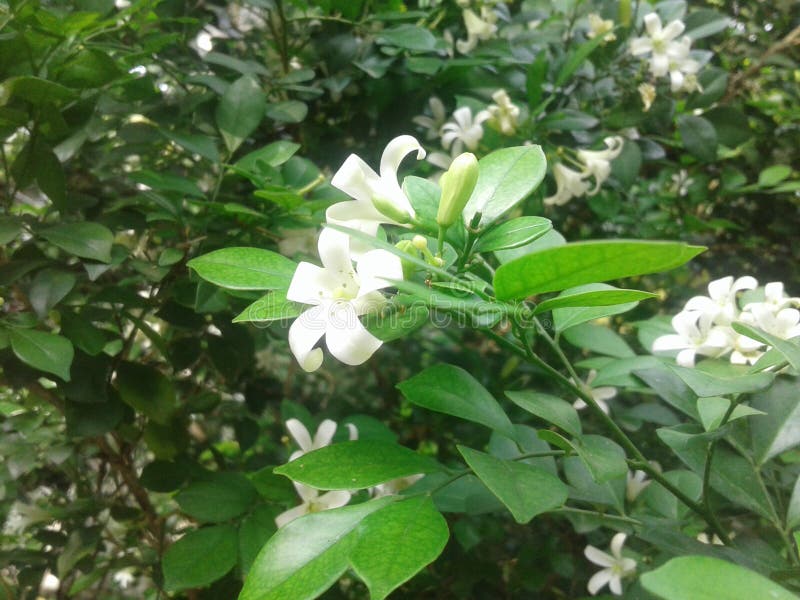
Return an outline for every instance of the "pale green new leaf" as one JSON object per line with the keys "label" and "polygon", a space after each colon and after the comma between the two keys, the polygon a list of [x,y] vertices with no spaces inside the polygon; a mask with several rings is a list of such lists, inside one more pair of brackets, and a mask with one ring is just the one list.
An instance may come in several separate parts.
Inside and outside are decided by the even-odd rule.
{"label": "pale green new leaf", "polygon": [[582,432],[581,423],[577,411],[570,403],[552,395],[533,391],[525,390],[523,391],[506,391],[506,396],[521,408],[560,428],[573,436],[580,436]]}
{"label": "pale green new leaf", "polygon": [[296,269],[296,263],[277,253],[263,249],[247,247],[233,247],[215,251],[190,260],[187,265],[196,271],[199,276],[213,284],[226,288],[240,290],[258,290],[287,289]]}

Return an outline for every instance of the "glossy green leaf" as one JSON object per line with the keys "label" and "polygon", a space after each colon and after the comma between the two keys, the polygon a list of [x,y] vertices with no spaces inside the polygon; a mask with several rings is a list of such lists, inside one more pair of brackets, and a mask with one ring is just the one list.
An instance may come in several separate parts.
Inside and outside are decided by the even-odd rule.
{"label": "glossy green leaf", "polygon": [[379,33],[376,39],[376,43],[393,46],[413,51],[419,51],[423,52],[435,50],[436,39],[430,31],[424,27],[408,24],[386,29]]}
{"label": "glossy green leaf", "polygon": [[73,274],[65,271],[44,270],[38,272],[32,283],[28,295],[31,305],[39,317],[43,318],[48,314],[49,310],[58,304],[75,286],[77,279]]}
{"label": "glossy green leaf", "polygon": [[220,156],[215,139],[208,136],[184,133],[176,131],[164,131],[163,135],[185,149],[192,153],[197,154],[215,163],[220,162]]}
{"label": "glossy green leaf", "polygon": [[680,133],[684,146],[690,153],[703,162],[711,162],[717,159],[717,135],[713,125],[708,120],[698,116],[684,114],[679,116],[677,120],[678,130]]}
{"label": "glossy green leaf", "polygon": [[115,60],[105,52],[95,49],[83,49],[61,66],[59,70],[58,80],[63,84],[75,88],[97,88],[103,86],[120,77],[121,72]]}
{"label": "glossy green leaf", "polygon": [[285,292],[281,291],[274,291],[265,295],[251,304],[241,312],[238,316],[233,319],[233,322],[262,322],[283,321],[295,318],[301,314],[304,309],[304,305],[287,300]]}
{"label": "glossy green leaf", "polygon": [[255,559],[238,600],[296,600],[316,598],[336,581],[349,566],[367,583],[373,598],[382,598],[438,556],[447,541],[448,533],[445,521],[431,505],[430,499],[420,496],[404,500],[393,497],[384,497],[352,506],[310,514],[289,523],[273,536]]}
{"label": "glossy green leaf", "polygon": [[510,420],[494,398],[475,378],[462,368],[446,364],[440,364],[428,368],[411,378],[397,385],[405,397],[412,403],[425,408],[475,422],[496,430],[514,440],[515,433]]}
{"label": "glossy green leaf", "polygon": [[281,140],[269,144],[260,149],[247,154],[236,162],[235,166],[240,169],[250,172],[259,172],[259,162],[271,167],[278,167],[290,159],[299,149],[301,145],[292,142]]}
{"label": "glossy green leaf", "polygon": [[635,357],[635,353],[619,334],[607,327],[585,323],[567,329],[563,333],[563,337],[572,345],[601,354],[621,358]]}
{"label": "glossy green leaf", "polygon": [[761,342],[770,346],[777,350],[796,371],[800,371],[800,345],[792,341],[788,341],[768,333],[758,328],[753,327],[744,323],[736,322],[732,324],[734,330],[741,334]]}
{"label": "glossy green leaf", "polygon": [[257,555],[270,538],[276,531],[275,518],[280,509],[273,505],[259,505],[247,516],[241,521],[238,530],[239,563],[242,575],[246,577]]}
{"label": "glossy green leaf", "polygon": [[463,213],[465,223],[470,223],[476,212],[481,212],[480,227],[486,226],[497,219],[527,197],[543,180],[546,169],[546,159],[540,146],[532,145],[507,148],[497,150],[480,159],[479,164],[480,171],[477,183]]}
{"label": "glossy green leaf", "polygon": [[797,600],[797,596],[764,576],[739,565],[709,556],[681,556],[672,559],[656,569],[643,574],[641,578],[643,587],[649,592],[665,600],[752,600],[759,598],[774,600]]}
{"label": "glossy green leaf", "polygon": [[585,435],[576,439],[573,446],[581,459],[589,470],[597,483],[603,483],[619,477],[625,477],[628,469],[624,450],[613,441],[605,437],[597,435]]}
{"label": "glossy green leaf", "polygon": [[237,561],[237,547],[238,537],[235,527],[226,524],[209,527],[191,531],[169,547],[164,554],[161,565],[164,577],[164,587],[170,591],[178,591],[186,589],[204,587],[223,577],[234,567]]}
{"label": "glossy green leaf", "polygon": [[562,66],[556,79],[555,86],[559,87],[568,81],[573,74],[582,64],[594,50],[604,43],[605,36],[599,35],[591,39],[576,47],[569,55],[563,66]]}
{"label": "glossy green leaf", "polygon": [[533,253],[500,266],[497,270],[494,279],[494,285],[497,297],[502,300],[522,299],[535,294],[558,291],[586,284],[670,270],[683,264],[705,249],[676,242],[651,242],[643,241],[611,240],[572,243],[547,249]]}
{"label": "glossy green leaf", "polygon": [[283,123],[299,123],[304,120],[308,113],[308,105],[303,102],[295,100],[293,100],[269,104],[266,109],[266,116],[276,121]]}
{"label": "glossy green leaf", "polygon": [[527,216],[515,218],[492,228],[480,237],[476,246],[476,250],[485,252],[516,248],[536,240],[552,229],[552,222],[548,219],[542,217]]}
{"label": "glossy green leaf", "polygon": [[241,247],[232,247],[215,251],[190,260],[187,265],[196,271],[199,276],[213,284],[226,288],[240,290],[256,290],[287,289],[296,269],[296,264],[289,259],[275,252],[257,248]]}
{"label": "glossy green leaf", "polygon": [[106,227],[97,223],[87,222],[77,222],[73,223],[62,223],[46,229],[39,231],[39,235],[64,251],[79,257],[94,260],[105,263],[111,263],[111,249],[113,242],[113,233]]}
{"label": "glossy green leaf", "polygon": [[70,381],[70,368],[74,354],[73,346],[68,339],[59,335],[30,329],[20,329],[14,328],[9,330],[9,336],[12,349],[15,355],[23,362],[36,369],[54,374],[66,381]]}
{"label": "glossy green leaf", "polygon": [[762,411],[767,414],[751,419],[749,423],[751,432],[754,457],[758,464],[762,464],[781,453],[800,444],[800,382],[795,378],[782,378],[776,380],[772,387],[768,391],[752,396],[751,405],[754,409]]}
{"label": "glossy green leaf", "polygon": [[580,436],[582,432],[581,423],[576,410],[570,403],[565,401],[560,398],[543,393],[525,390],[526,391],[505,391],[506,396],[521,408],[560,428],[574,437]]}
{"label": "glossy green leaf", "polygon": [[798,476],[793,487],[786,514],[786,526],[789,528],[794,528],[800,525],[800,476]]}
{"label": "glossy green leaf", "polygon": [[[535,314],[551,310],[569,308],[589,308],[593,309],[597,307],[602,314],[598,317],[589,316],[586,321],[616,313],[608,313],[609,307],[617,307],[617,305],[625,305],[626,309],[617,311],[622,312],[636,306],[638,301],[655,297],[657,294],[635,290],[627,290],[600,283],[595,283],[576,287],[563,291],[556,297],[544,301],[536,305]],[[578,324],[585,321],[572,322],[575,318],[566,318],[573,314],[569,312],[561,312],[560,320],[564,323]],[[587,311],[587,315],[593,314]]]}
{"label": "glossy green leaf", "polygon": [[[721,397],[698,398],[697,407],[701,422],[706,431],[713,431],[719,427],[724,416],[727,412],[730,406],[731,400]],[[765,413],[759,410],[753,408],[745,404],[739,404],[733,410],[727,422],[729,422],[739,418],[756,415],[764,415]]]}
{"label": "glossy green leaf", "polygon": [[773,165],[761,171],[758,178],[758,185],[765,187],[770,187],[774,186],[788,178],[792,172],[792,168],[786,165]]}
{"label": "glossy green leaf", "polygon": [[247,511],[257,498],[257,492],[252,483],[242,474],[235,472],[217,472],[207,479],[194,482],[177,494],[175,500],[183,512],[202,522],[223,522],[240,516]]}
{"label": "glossy green leaf", "polygon": [[540,468],[524,463],[497,458],[464,446],[457,447],[469,466],[487,487],[504,503],[518,523],[527,523],[537,515],[562,506],[567,498],[567,489],[565,484],[552,474]]}
{"label": "glossy green leaf", "polygon": [[681,378],[697,396],[702,397],[721,396],[729,394],[749,393],[764,389],[770,385],[774,378],[774,374],[768,373],[751,374],[732,377],[728,376],[717,376],[692,368],[681,367],[676,365],[669,365],[669,368]]}
{"label": "glossy green leaf", "polygon": [[216,110],[216,122],[228,150],[232,154],[242,143],[259,125],[264,115],[266,107],[266,97],[258,81],[251,75],[243,75],[228,87],[220,100]]}
{"label": "glossy green leaf", "polygon": [[686,16],[685,21],[686,29],[685,34],[693,40],[696,40],[711,36],[725,30],[732,24],[732,20],[728,17],[710,9],[701,9],[693,11]]}
{"label": "glossy green leaf", "polygon": [[276,473],[318,489],[331,490],[346,490],[367,488],[394,479],[421,473],[429,473],[442,469],[435,461],[397,444],[375,441],[363,441],[359,440],[340,443],[324,447],[306,454],[274,470]]}
{"label": "glossy green leaf", "polygon": [[665,401],[673,407],[696,420],[700,420],[696,405],[696,394],[684,383],[682,379],[665,365],[658,365],[643,369],[635,369],[633,373],[642,380]]}

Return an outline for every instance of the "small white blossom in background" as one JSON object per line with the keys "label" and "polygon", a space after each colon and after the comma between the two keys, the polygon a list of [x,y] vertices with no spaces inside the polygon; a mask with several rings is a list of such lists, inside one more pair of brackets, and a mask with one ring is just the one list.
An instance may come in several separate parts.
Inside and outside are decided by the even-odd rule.
{"label": "small white blossom in background", "polygon": [[641,470],[637,470],[633,471],[628,471],[626,478],[626,499],[630,502],[634,502],[644,489],[650,485],[651,480],[647,479],[647,474]]}
{"label": "small white blossom in background", "polygon": [[611,42],[617,40],[616,36],[613,32],[614,24],[613,20],[609,19],[604,19],[599,15],[595,13],[588,14],[589,31],[587,33],[587,38],[592,39],[599,36],[603,36],[603,42]]}
{"label": "small white blossom in background", "polygon": [[582,149],[577,151],[578,158],[584,165],[584,172],[595,178],[595,186],[593,190],[589,191],[590,196],[598,192],[600,187],[610,175],[611,167],[611,161],[618,157],[622,150],[624,143],[624,139],[618,136],[604,138],[605,150],[594,151]]}
{"label": "small white blossom in background", "polygon": [[590,578],[587,588],[591,595],[596,595],[606,584],[614,595],[622,595],[622,579],[632,575],[636,569],[636,560],[622,556],[622,549],[627,535],[623,533],[617,533],[612,539],[610,546],[611,555],[591,545],[587,545],[584,551],[586,558],[593,564],[604,567]]}
{"label": "small white blossom in background", "polygon": [[369,359],[383,343],[365,328],[358,317],[379,310],[385,303],[385,298],[378,290],[391,285],[387,279],[401,280],[403,276],[402,265],[398,257],[384,250],[370,250],[359,257],[355,270],[351,259],[350,240],[347,235],[331,229],[325,229],[320,235],[318,247],[323,268],[304,261],[298,264],[286,295],[287,299],[312,306],[297,317],[290,327],[288,336],[290,348],[301,367],[308,372],[317,370],[323,362],[323,349],[314,347],[323,336],[329,352],[340,361],[349,365],[359,365]]}
{"label": "small white blossom in background", "polygon": [[669,76],[672,92],[683,91],[691,92],[701,89],[698,82],[696,75],[700,68],[700,63],[690,57],[692,39],[687,36],[677,39],[683,32],[686,24],[679,20],[673,20],[663,28],[659,15],[651,13],[644,17],[644,21],[647,35],[632,39],[630,45],[630,52],[636,56],[650,55],[649,62],[649,69],[652,76],[658,78]]}
{"label": "small white blossom in background", "polygon": [[467,33],[467,38],[464,40],[457,40],[455,44],[459,53],[463,54],[467,54],[477,46],[479,41],[485,41],[491,39],[496,35],[497,29],[497,16],[491,8],[487,6],[482,6],[480,10],[480,16],[469,8],[463,10],[462,15]]}
{"label": "small white blossom in background", "polygon": [[[418,160],[424,159],[426,152],[413,136],[403,135],[392,139],[387,145],[382,155],[378,174],[357,155],[351,154],[334,175],[330,184],[344,192],[355,200],[335,203],[326,210],[326,219],[329,223],[338,224],[361,231],[374,237],[380,224],[403,224],[415,216],[414,209],[402,190],[398,178],[398,171],[400,164],[409,153],[415,152]],[[359,250],[358,244],[353,248]]]}
{"label": "small white blossom in background", "polygon": [[440,135],[440,131],[446,120],[446,110],[444,105],[438,97],[432,96],[429,100],[429,105],[431,116],[423,115],[416,116],[412,118],[412,122],[422,127],[425,131],[426,139],[430,140],[437,139]]}
{"label": "small white blossom in background", "polygon": [[679,196],[682,197],[687,196],[690,185],[695,181],[688,176],[688,172],[684,169],[682,169],[677,173],[672,174],[670,178],[672,182],[671,190]]}
{"label": "small white blossom in background", "polygon": [[113,577],[113,581],[119,588],[124,589],[128,588],[135,581],[135,577],[132,568],[125,568],[127,569],[122,569],[114,573]]}
{"label": "small white blossom in background", "polygon": [[[590,388],[592,397],[604,413],[610,414],[610,409],[607,402],[617,395],[617,388],[610,386],[591,387],[591,384],[597,376],[597,370],[591,369],[586,380],[585,385]],[[588,405],[583,399],[578,399],[573,403],[573,407],[578,410],[585,409]]]}
{"label": "small white blossom in background", "polygon": [[301,504],[278,515],[275,519],[276,526],[280,528],[294,520],[304,515],[340,507],[346,505],[350,500],[351,496],[350,492],[342,490],[334,490],[321,495],[319,490],[310,487],[297,482],[293,482],[296,490],[302,501]]}
{"label": "small white blossom in background", "polygon": [[545,206],[561,206],[565,204],[575,197],[580,197],[586,194],[590,187],[590,183],[587,181],[584,173],[571,169],[562,163],[556,163],[553,167],[553,172],[556,183],[556,194],[545,198],[543,202]]}
{"label": "small white blossom in background", "polygon": [[53,596],[59,591],[60,585],[60,581],[58,577],[53,574],[50,570],[46,570],[40,583],[38,593],[40,596],[49,597]]}
{"label": "small white blossom in background", "polygon": [[480,111],[473,117],[472,110],[468,107],[462,107],[455,110],[452,116],[452,120],[444,124],[441,129],[441,141],[444,149],[449,150],[453,158],[463,153],[465,147],[470,151],[475,151],[484,133],[482,125],[491,115],[486,111]]}
{"label": "small white blossom in background", "polygon": [[639,92],[642,102],[643,106],[643,112],[648,112],[652,106],[653,103],[656,97],[656,88],[652,84],[648,83],[642,83],[637,88]]}
{"label": "small white blossom in background", "polygon": [[505,89],[499,89],[491,95],[495,103],[487,107],[487,111],[490,116],[487,123],[504,135],[510,136],[516,132],[520,110],[517,106],[513,104]]}
{"label": "small white blossom in background", "polygon": [[[299,450],[293,452],[290,456],[289,460],[291,461],[305,454],[329,445],[333,438],[338,427],[337,423],[329,419],[322,421],[318,427],[313,438],[313,440],[307,428],[298,419],[292,418],[286,421],[285,425],[291,436],[299,447]],[[358,432],[356,427],[349,423],[346,426],[349,432],[349,439],[352,441],[358,439]]]}
{"label": "small white blossom in background", "polygon": [[677,333],[657,337],[651,349],[655,352],[679,350],[676,360],[680,366],[694,367],[696,355],[720,357],[730,352],[729,361],[734,364],[754,364],[769,349],[765,344],[736,332],[732,327],[732,322],[741,322],[780,338],[789,340],[800,336],[800,312],[796,307],[800,306],[800,299],[786,296],[782,282],[769,282],[764,288],[764,301],[750,302],[740,309],[738,295],[741,291],[753,291],[759,286],[757,280],[750,276],[737,278],[729,276],[708,283],[708,296],[695,296],[688,301],[683,310],[673,318],[672,325]]}
{"label": "small white blossom in background", "polygon": [[696,536],[697,541],[709,545],[709,544],[722,546],[724,544],[717,534],[710,536],[706,532],[702,532]]}

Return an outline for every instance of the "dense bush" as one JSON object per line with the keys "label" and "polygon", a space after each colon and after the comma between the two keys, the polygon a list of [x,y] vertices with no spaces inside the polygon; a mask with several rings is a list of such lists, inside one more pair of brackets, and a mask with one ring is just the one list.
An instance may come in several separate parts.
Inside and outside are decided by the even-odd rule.
{"label": "dense bush", "polygon": [[799,589],[800,306],[798,161],[800,8],[796,2],[497,0],[245,0],[240,3],[172,0],[11,0],[0,8],[0,243],[0,509],[0,598],[384,598],[571,598],[604,592],[634,598],[695,598],[710,583],[718,598],[792,598]]}

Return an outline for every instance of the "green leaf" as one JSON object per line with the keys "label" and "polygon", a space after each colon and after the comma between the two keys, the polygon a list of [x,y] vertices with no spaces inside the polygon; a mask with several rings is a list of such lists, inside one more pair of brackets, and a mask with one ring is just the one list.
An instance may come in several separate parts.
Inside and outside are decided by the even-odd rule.
{"label": "green leaf", "polygon": [[800,371],[800,345],[791,341],[788,341],[768,333],[762,330],[740,322],[735,322],[731,324],[735,331],[741,334],[771,346],[779,352],[796,371]]}
{"label": "green leaf", "polygon": [[515,218],[492,228],[480,237],[476,246],[476,251],[485,252],[516,248],[536,240],[552,229],[552,222],[548,219],[542,217],[527,216]]}
{"label": "green leaf", "polygon": [[781,453],[800,444],[800,380],[793,378],[778,378],[770,389],[763,393],[754,396],[751,401],[751,406],[755,409],[762,411],[767,414],[754,419],[749,422],[755,461],[760,465]]}
{"label": "green leaf", "polygon": [[624,450],[613,441],[605,437],[597,435],[584,435],[573,442],[573,447],[591,473],[594,480],[598,483],[603,483],[617,478],[626,476],[628,469]]}
{"label": "green leaf", "polygon": [[775,376],[771,373],[762,373],[737,376],[718,376],[707,373],[694,368],[688,368],[670,364],[668,367],[681,378],[698,397],[724,396],[728,394],[749,393],[764,389],[771,384]]}
{"label": "green leaf", "polygon": [[285,475],[291,479],[318,489],[329,490],[340,490],[363,489],[394,479],[422,473],[429,473],[442,469],[435,461],[397,444],[375,441],[350,441],[324,447],[306,454],[273,470],[277,474]]}
{"label": "green leaf", "polygon": [[596,48],[600,46],[604,41],[605,35],[598,35],[577,47],[568,57],[564,64],[561,68],[555,82],[555,86],[559,87],[568,81],[573,74]]}
{"label": "green leaf", "polygon": [[[701,422],[705,430],[710,432],[715,430],[719,427],[724,416],[730,406],[730,399],[719,397],[698,398],[697,407]],[[739,404],[733,410],[727,422],[729,422],[742,417],[767,414],[761,411],[744,404]]]}
{"label": "green leaf", "polygon": [[23,99],[35,105],[41,105],[64,102],[75,97],[75,92],[64,86],[49,80],[30,76],[21,76],[8,79],[0,85],[0,106],[4,106],[11,97]]}
{"label": "green leaf", "polygon": [[693,40],[701,39],[723,31],[731,25],[732,21],[730,18],[710,9],[702,9],[691,12],[686,16],[685,21],[686,29],[685,34]]}
{"label": "green leaf", "polygon": [[419,496],[405,500],[394,497],[381,498],[352,506],[310,514],[290,522],[273,536],[255,559],[238,600],[278,600],[315,598],[333,584],[350,565],[369,587],[373,598],[382,598],[438,556],[447,541],[448,533],[445,521],[433,507],[429,498]]}
{"label": "green leaf", "polygon": [[284,123],[299,123],[303,121],[307,115],[308,111],[308,106],[304,102],[292,100],[268,105],[266,109],[266,116],[276,121]]}
{"label": "green leaf", "polygon": [[642,380],[666,402],[694,419],[699,421],[699,416],[696,406],[696,396],[683,381],[680,377],[679,377],[665,365],[660,365],[645,369],[636,369],[632,372]]}
{"label": "green leaf", "polygon": [[515,440],[515,431],[508,417],[494,398],[474,377],[460,367],[446,364],[440,364],[428,368],[411,378],[397,385],[405,397],[412,403],[434,411],[447,414],[478,423],[498,431],[507,437]]}
{"label": "green leaf", "polygon": [[287,289],[296,269],[296,264],[289,259],[275,252],[257,248],[241,247],[233,247],[215,251],[190,260],[187,265],[196,271],[201,278],[221,287],[239,290],[256,290]]}
{"label": "green leaf", "polygon": [[479,478],[507,507],[517,522],[523,524],[528,522],[537,515],[562,506],[567,498],[567,489],[565,484],[552,474],[540,468],[525,463],[500,459],[464,446],[459,445],[458,449],[469,466]]}
{"label": "green leaf", "polygon": [[254,132],[260,123],[265,112],[266,106],[266,97],[258,81],[251,75],[243,75],[228,87],[221,99],[216,110],[216,122],[228,150],[231,155],[250,134]]}
{"label": "green leaf", "polygon": [[[640,498],[644,504],[665,518],[677,521],[685,517],[691,509],[684,504],[673,494],[656,481],[652,481],[641,494]],[[697,474],[687,470],[673,470],[662,474],[666,479],[680,490],[688,497],[695,501],[699,500],[702,494],[702,480]]]}
{"label": "green leaf", "polygon": [[11,243],[18,236],[22,229],[22,223],[17,217],[5,217],[0,217],[0,245],[6,245]]}
{"label": "green leaf", "polygon": [[58,304],[73,289],[77,280],[75,276],[69,272],[46,269],[38,272],[32,283],[28,295],[31,305],[39,317],[43,318],[48,314],[49,310]]}
{"label": "green leaf", "polygon": [[260,149],[247,154],[235,163],[236,167],[245,171],[257,173],[261,171],[259,167],[259,162],[271,167],[278,167],[290,159],[299,149],[301,145],[287,141],[276,141]]}
{"label": "green leaf", "polygon": [[241,521],[238,531],[239,562],[242,575],[246,577],[258,553],[276,531],[275,518],[277,511],[275,506],[259,505],[246,517]]}
{"label": "green leaf", "polygon": [[256,500],[258,495],[254,486],[245,476],[237,472],[216,472],[206,480],[193,482],[174,497],[183,512],[202,522],[223,522],[240,516],[246,512]]}
{"label": "green leaf", "polygon": [[634,352],[621,336],[607,327],[588,323],[584,323],[570,328],[563,332],[563,336],[571,345],[601,354],[618,358],[630,358],[635,356]]}
{"label": "green leaf", "polygon": [[526,391],[505,391],[506,396],[519,407],[544,420],[557,426],[571,435],[576,437],[582,434],[581,422],[575,408],[569,403],[560,398],[543,393],[525,390]]}
{"label": "green leaf", "polygon": [[634,309],[640,300],[655,297],[655,294],[634,290],[622,290],[606,284],[597,283],[580,286],[566,290],[556,297],[544,301],[537,305],[534,314],[552,310],[556,331],[560,332],[573,326],[599,318],[624,312]]}
{"label": "green leaf", "polygon": [[116,61],[107,54],[99,50],[91,49],[82,49],[76,56],[65,63],[59,70],[58,79],[62,84],[75,88],[96,88],[101,87],[120,77],[122,73],[118,67]]}
{"label": "green leaf", "polygon": [[644,573],[641,578],[642,585],[648,591],[665,600],[718,600],[722,598],[726,600],[752,600],[756,598],[769,598],[773,600],[797,600],[797,596],[765,577],[744,567],[717,558],[706,556],[682,556],[672,559],[657,569]]}
{"label": "green leaf", "polygon": [[580,285],[669,270],[684,264],[706,248],[675,242],[655,242],[619,240],[572,243],[535,252],[502,265],[497,269],[494,279],[494,285],[497,297],[502,300],[522,299],[532,295],[563,290]]}
{"label": "green leaf", "polygon": [[787,510],[786,519],[786,524],[787,528],[796,528],[800,523],[800,477],[799,475],[795,482]]}
{"label": "green leaf", "polygon": [[792,172],[792,168],[786,165],[773,165],[761,171],[758,178],[758,185],[765,187],[770,187],[774,186],[788,178]]}
{"label": "green leaf", "polygon": [[546,79],[549,63],[546,49],[542,49],[536,56],[536,58],[528,67],[526,79],[526,89],[528,101],[528,105],[532,112],[540,103],[543,93],[543,85]]}
{"label": "green leaf", "polygon": [[111,263],[111,249],[113,242],[113,233],[106,227],[97,223],[87,222],[77,222],[75,223],[64,223],[39,231],[39,235],[64,251],[79,257],[95,260],[105,263]]}
{"label": "green leaf", "polygon": [[9,330],[9,336],[12,349],[15,355],[23,362],[36,369],[57,375],[66,382],[70,382],[70,368],[74,354],[74,349],[69,340],[59,335],[35,330],[14,328]]}
{"label": "green leaf", "polygon": [[358,529],[359,541],[349,558],[354,571],[367,584],[371,599],[378,600],[385,598],[395,589],[410,579],[426,565],[434,561],[444,548],[449,536],[448,525],[429,497],[416,497],[390,505],[366,520]]}
{"label": "green leaf", "polygon": [[237,547],[238,537],[235,527],[226,524],[209,527],[189,532],[167,549],[162,560],[165,590],[175,591],[206,586],[223,577],[234,567],[237,561]]}
{"label": "green leaf", "polygon": [[177,405],[175,392],[172,381],[155,368],[140,364],[129,362],[122,362],[117,370],[116,384],[122,400],[131,407],[163,425],[169,423]]}
{"label": "green leaf", "polygon": [[238,316],[233,319],[233,322],[270,322],[278,320],[286,320],[294,318],[300,315],[303,310],[303,305],[298,303],[287,300],[285,292],[281,291],[274,291],[265,295],[251,304],[241,312]]}
{"label": "green leaf", "polygon": [[369,332],[385,343],[410,334],[425,325],[429,320],[429,308],[413,303],[409,306],[399,306],[398,310],[389,310],[379,314],[370,314],[363,318],[363,323]]}
{"label": "green leaf", "polygon": [[201,156],[216,164],[220,162],[220,156],[215,139],[211,137],[203,135],[191,134],[174,131],[162,131],[162,135],[171,140],[188,151]]}
{"label": "green leaf", "polygon": [[388,45],[408,50],[424,52],[435,50],[436,39],[432,33],[426,28],[414,25],[406,24],[381,31],[375,39],[378,44]]}
{"label": "green leaf", "polygon": [[678,129],[680,133],[684,146],[690,153],[703,162],[713,162],[717,157],[717,135],[713,125],[706,119],[692,115],[680,115],[677,120]]}
{"label": "green leaf", "polygon": [[546,159],[540,146],[533,145],[506,148],[494,151],[479,160],[479,177],[472,194],[464,210],[464,222],[469,224],[477,211],[482,214],[479,226],[483,227],[496,220],[527,197],[543,180],[546,170]]}

